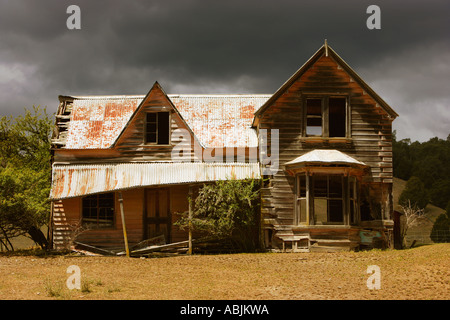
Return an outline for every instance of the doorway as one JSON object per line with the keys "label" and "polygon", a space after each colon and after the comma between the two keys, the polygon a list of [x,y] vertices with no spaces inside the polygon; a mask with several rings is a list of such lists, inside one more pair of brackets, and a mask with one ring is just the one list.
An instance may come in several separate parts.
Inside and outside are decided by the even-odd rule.
{"label": "doorway", "polygon": [[148,239],[159,236],[164,235],[166,243],[170,243],[171,237],[170,231],[171,231],[170,197],[170,188],[162,188],[160,189],[145,189],[145,194],[144,235],[145,239]]}

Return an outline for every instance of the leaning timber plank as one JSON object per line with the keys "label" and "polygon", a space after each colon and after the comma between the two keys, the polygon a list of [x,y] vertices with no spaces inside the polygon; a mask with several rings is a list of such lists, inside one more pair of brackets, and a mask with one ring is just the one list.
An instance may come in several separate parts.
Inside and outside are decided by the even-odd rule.
{"label": "leaning timber plank", "polygon": [[71,249],[71,251],[82,255],[91,256],[103,256],[102,254],[94,253],[90,251],[83,250],[77,249]]}
{"label": "leaning timber plank", "polygon": [[158,245],[162,245],[166,244],[165,237],[164,235],[160,235],[160,236],[144,240],[135,245],[131,247],[131,251],[134,251],[140,249],[146,248],[152,246]]}
{"label": "leaning timber plank", "polygon": [[[132,251],[131,252],[130,254],[133,255],[145,254],[160,250],[169,248],[173,248],[185,245],[186,245],[190,242],[187,240],[185,241],[184,241],[173,243],[163,245],[159,245],[151,246],[144,248]],[[116,254],[119,255],[125,255],[125,252],[120,252]]]}
{"label": "leaning timber plank", "polygon": [[74,244],[81,249],[83,249],[87,251],[104,255],[116,255],[114,252],[104,249],[96,247],[86,244],[75,241],[74,240]]}

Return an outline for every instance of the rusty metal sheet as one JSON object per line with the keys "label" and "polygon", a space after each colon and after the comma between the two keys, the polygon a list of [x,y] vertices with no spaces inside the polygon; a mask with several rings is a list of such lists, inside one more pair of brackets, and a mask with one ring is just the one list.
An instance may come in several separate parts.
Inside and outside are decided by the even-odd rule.
{"label": "rusty metal sheet", "polygon": [[110,164],[88,165],[60,165],[54,164],[52,170],[52,186],[50,198],[54,200],[83,196],[90,194],[157,185],[162,185],[186,183],[203,182],[232,179],[260,178],[260,171],[258,163],[222,163],[188,162],[184,163],[168,162],[151,162],[147,163],[126,163]]}
{"label": "rusty metal sheet", "polygon": [[240,95],[167,95],[171,100],[187,123],[191,128],[203,146],[208,147],[258,147],[258,142],[256,132],[251,126],[255,112],[269,99],[271,95],[252,95],[242,94]]}
{"label": "rusty metal sheet", "polygon": [[124,127],[144,97],[144,96],[102,96],[98,97],[74,97],[70,121],[65,146],[66,149],[100,149],[110,147]]}
{"label": "rusty metal sheet", "polygon": [[[258,142],[255,130],[251,128],[254,112],[263,105],[265,101],[269,99],[270,95],[167,95],[191,129],[204,147],[257,147]],[[71,116],[64,148],[69,149],[102,149],[110,147],[123,129],[145,96],[87,96],[85,97],[74,97]]]}

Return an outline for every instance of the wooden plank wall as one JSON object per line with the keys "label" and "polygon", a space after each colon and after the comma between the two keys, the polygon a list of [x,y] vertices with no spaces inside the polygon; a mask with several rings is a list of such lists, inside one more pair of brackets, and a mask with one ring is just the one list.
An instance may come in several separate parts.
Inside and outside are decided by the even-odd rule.
{"label": "wooden plank wall", "polygon": [[[54,247],[57,249],[67,248],[72,237],[77,233],[76,240],[97,247],[119,247],[124,246],[122,223],[118,198],[118,193],[115,193],[115,219],[113,228],[87,230],[80,233],[75,229],[79,226],[82,215],[81,198],[74,198],[57,201],[54,203],[53,218],[53,235]],[[144,228],[143,224],[144,210],[144,188],[122,191],[126,226],[128,239],[130,246],[144,240],[143,236]],[[172,214],[172,222],[171,239],[165,239],[169,242],[176,242],[183,241],[188,239],[188,230],[179,230],[179,227],[173,225],[180,217],[175,213],[188,211],[188,202],[187,197],[189,190],[188,185],[179,185],[170,188],[170,210]]]}
{"label": "wooden plank wall", "polygon": [[52,235],[53,245],[55,249],[63,249],[69,246],[69,242],[72,234],[75,230],[79,224],[80,199],[70,199],[55,201],[52,206],[52,214],[53,216],[51,230],[52,228]]}
{"label": "wooden plank wall", "polygon": [[[294,201],[294,178],[284,173],[284,163],[314,149],[337,149],[364,162],[370,166],[371,173],[370,178],[365,180],[366,183],[392,184],[392,142],[391,121],[385,111],[330,57],[323,56],[309,69],[283,94],[263,113],[258,129],[279,129],[279,148],[280,170],[273,177],[269,185],[262,192],[262,213],[267,222],[276,219],[278,226],[293,224]],[[351,111],[351,140],[340,139],[337,143],[331,139],[325,140],[309,139],[302,136],[302,93],[317,94],[348,94]]]}
{"label": "wooden plank wall", "polygon": [[[75,231],[77,241],[91,245],[101,247],[107,247],[124,246],[124,241],[121,216],[118,198],[118,193],[115,193],[115,217],[114,226],[110,228],[100,229],[85,230],[79,233],[83,229],[73,230],[79,227],[82,215],[81,198],[76,198],[61,200],[54,203],[54,217],[53,234],[54,248],[61,249],[67,246]],[[143,236],[143,227],[142,223],[143,219],[143,189],[138,189],[134,190],[123,191],[123,200],[128,241],[130,245],[135,244],[141,241]]]}
{"label": "wooden plank wall", "polygon": [[189,190],[189,186],[183,185],[177,186],[171,187],[171,201],[172,223],[172,228],[171,232],[172,242],[179,242],[183,241],[188,240],[188,230],[182,230],[177,226],[173,225],[179,218],[179,213],[188,212],[189,206],[188,198]]}

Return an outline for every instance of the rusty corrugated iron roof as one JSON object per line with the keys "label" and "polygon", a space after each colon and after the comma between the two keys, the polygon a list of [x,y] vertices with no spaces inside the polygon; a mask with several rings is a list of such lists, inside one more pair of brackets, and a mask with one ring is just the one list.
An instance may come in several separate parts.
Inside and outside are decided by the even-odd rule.
{"label": "rusty corrugated iron roof", "polygon": [[99,96],[97,97],[74,97],[68,130],[64,148],[69,149],[100,149],[109,148],[128,121],[133,113],[142,101],[143,96]]}
{"label": "rusty corrugated iron roof", "polygon": [[[167,95],[204,147],[257,147],[257,133],[251,128],[254,112],[263,105],[271,95],[174,95]],[[109,148],[123,129],[145,96],[72,96],[73,101],[67,133],[64,143],[64,149],[102,149]]]}
{"label": "rusty corrugated iron roof", "polygon": [[53,165],[52,176],[52,186],[50,198],[54,200],[83,196],[91,194],[141,187],[172,184],[204,182],[231,179],[260,178],[259,163],[222,163],[188,162],[184,163],[168,162],[149,162],[147,163],[127,163],[107,164],[85,165]]}
{"label": "rusty corrugated iron roof", "polygon": [[258,147],[258,142],[256,132],[251,127],[255,111],[259,109],[270,97],[270,95],[167,95],[171,100],[204,147]]}

